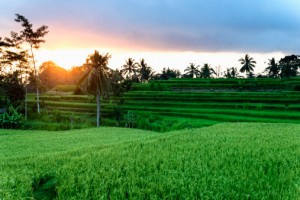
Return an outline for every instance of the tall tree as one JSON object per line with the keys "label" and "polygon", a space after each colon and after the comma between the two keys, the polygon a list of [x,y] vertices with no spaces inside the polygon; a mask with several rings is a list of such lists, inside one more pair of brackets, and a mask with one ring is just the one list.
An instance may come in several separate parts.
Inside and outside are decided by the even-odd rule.
{"label": "tall tree", "polygon": [[246,72],[246,74],[251,74],[249,73],[254,71],[254,69],[256,62],[254,59],[247,54],[246,53],[245,58],[240,58],[239,60],[242,65],[242,69],[241,67],[240,72],[242,73]]}
{"label": "tall tree", "polygon": [[153,73],[153,71],[151,67],[149,66],[148,65],[145,61],[144,59],[141,59],[139,63],[138,64],[139,69],[138,70],[140,77],[141,82],[147,82],[151,77]]}
{"label": "tall tree", "polygon": [[276,64],[275,58],[271,58],[273,59],[269,59],[268,67],[266,69],[267,73],[268,71],[268,76],[272,78],[276,78],[279,77],[280,68],[277,63]]}
{"label": "tall tree", "polygon": [[138,64],[133,58],[127,58],[129,59],[125,61],[127,62],[122,66],[121,73],[125,76],[127,77],[125,78],[129,78],[133,79],[137,72]]}
{"label": "tall tree", "polygon": [[97,100],[97,117],[96,122],[98,127],[100,126],[101,118],[101,101],[100,97],[103,96],[109,96],[110,84],[108,77],[110,69],[108,67],[108,62],[111,57],[111,55],[107,53],[105,54],[100,54],[96,49],[94,53],[94,54],[89,55],[84,65],[87,67],[87,71],[82,78],[79,83],[81,89],[87,93],[95,95]]}
{"label": "tall tree", "polygon": [[298,55],[290,55],[288,56],[283,57],[285,58],[280,59],[279,64],[281,70],[280,75],[281,78],[286,78],[295,77],[299,74],[298,70],[300,67],[300,56]]}
{"label": "tall tree", "polygon": [[211,66],[207,64],[203,64],[205,65],[200,69],[200,73],[199,74],[200,78],[210,78],[213,76],[211,75],[216,75],[216,73],[213,68],[209,67]]}
{"label": "tall tree", "polygon": [[[10,37],[5,37],[3,42],[0,38],[0,66],[2,66],[0,70],[1,72],[3,65],[4,67],[3,71],[8,74],[6,75],[11,77],[18,78],[18,85],[24,87],[25,85],[25,120],[27,120],[27,82],[29,71],[29,64],[28,60],[29,56],[28,51],[23,49],[21,46],[23,39],[18,33],[12,31]],[[12,82],[11,87],[17,93],[18,89],[17,88],[19,87],[15,87],[17,82],[15,81],[16,82]],[[1,46],[5,48],[4,52],[3,50],[2,52]]]}
{"label": "tall tree", "polygon": [[[37,80],[38,80],[38,76],[37,72],[35,59],[33,49],[39,49],[40,45],[40,44],[45,42],[46,41],[42,39],[49,31],[48,32],[48,27],[44,25],[39,28],[35,31],[34,31],[32,26],[33,26],[29,21],[28,19],[23,16],[19,14],[16,14],[16,18],[15,21],[22,24],[20,25],[23,27],[23,31],[22,29],[20,36],[23,40],[23,41],[28,43],[30,47],[31,56],[34,69],[34,73]],[[39,89],[37,84],[36,88],[37,106],[37,112],[40,113],[39,94]]]}
{"label": "tall tree", "polygon": [[199,69],[199,65],[195,66],[197,65],[193,63],[189,63],[191,64],[183,71],[187,73],[185,74],[191,78],[196,78],[200,73]]}

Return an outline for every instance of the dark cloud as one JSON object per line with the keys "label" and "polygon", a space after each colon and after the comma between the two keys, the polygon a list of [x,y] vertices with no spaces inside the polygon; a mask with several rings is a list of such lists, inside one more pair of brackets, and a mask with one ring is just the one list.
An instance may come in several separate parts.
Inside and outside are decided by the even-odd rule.
{"label": "dark cloud", "polygon": [[239,51],[266,52],[277,51],[298,53],[300,49],[300,13],[298,9],[300,4],[293,0],[208,0],[119,0],[91,0],[87,1],[75,0],[33,0],[29,2],[25,0],[2,0],[0,6],[8,8],[0,15],[6,19],[15,13],[22,13],[30,19],[42,24],[48,24],[53,29],[60,27],[77,32],[88,32],[116,37],[126,41],[133,45],[156,49],[199,51]]}

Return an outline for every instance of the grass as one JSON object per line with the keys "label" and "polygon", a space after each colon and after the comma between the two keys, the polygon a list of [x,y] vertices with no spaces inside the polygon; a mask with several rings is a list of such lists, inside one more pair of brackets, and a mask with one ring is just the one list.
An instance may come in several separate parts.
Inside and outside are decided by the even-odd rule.
{"label": "grass", "polygon": [[90,129],[54,132],[40,131],[23,131],[1,130],[0,135],[0,198],[5,199],[55,198],[62,199],[290,199],[300,199],[300,125],[292,124],[226,123],[204,128],[184,130],[166,133],[158,133],[134,129],[114,128],[108,128]]}

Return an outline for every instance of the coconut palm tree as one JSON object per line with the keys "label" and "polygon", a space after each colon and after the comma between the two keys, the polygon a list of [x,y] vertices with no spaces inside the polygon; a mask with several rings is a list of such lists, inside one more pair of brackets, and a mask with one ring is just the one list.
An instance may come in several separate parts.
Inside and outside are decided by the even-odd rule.
{"label": "coconut palm tree", "polygon": [[82,90],[89,94],[92,94],[96,96],[97,102],[97,117],[96,121],[97,123],[97,127],[101,126],[100,125],[101,119],[101,103],[100,96],[109,96],[110,84],[109,80],[108,79],[108,74],[110,70],[107,65],[108,65],[108,61],[111,57],[111,55],[107,53],[105,54],[99,54],[99,52],[95,50],[94,54],[89,55],[87,59],[85,64],[84,64],[87,69],[87,71],[84,75],[79,82],[79,85]]}
{"label": "coconut palm tree", "polygon": [[126,63],[122,66],[121,73],[125,76],[127,77],[125,78],[134,78],[135,75],[136,77],[137,67],[138,69],[138,64],[134,59],[130,58],[129,57],[127,61],[126,59]]}
{"label": "coconut palm tree", "polygon": [[280,68],[276,62],[274,58],[270,59],[269,58],[268,68],[267,66],[266,71],[268,71],[269,77],[275,78],[279,77]]}
{"label": "coconut palm tree", "polygon": [[187,73],[185,74],[191,78],[196,78],[200,73],[199,68],[200,66],[193,63],[190,63],[190,66],[189,66],[183,71]]}
{"label": "coconut palm tree", "polygon": [[200,74],[199,72],[200,78],[211,78],[211,77],[213,74],[216,75],[216,73],[213,68],[209,67],[211,66],[207,64],[203,64],[205,65],[200,69]]}
{"label": "coconut palm tree", "polygon": [[147,65],[147,64],[143,58],[142,60],[141,58],[140,63],[138,63],[138,67],[139,67],[138,71],[140,75],[140,78],[141,82],[146,82],[150,79],[153,74],[153,71],[151,67]]}
{"label": "coconut palm tree", "polygon": [[254,71],[253,67],[254,69],[256,62],[252,57],[249,57],[248,53],[247,55],[246,53],[245,58],[240,58],[239,61],[240,61],[242,65],[242,69],[241,67],[240,72],[244,73],[245,71],[247,74],[251,74],[249,73]]}

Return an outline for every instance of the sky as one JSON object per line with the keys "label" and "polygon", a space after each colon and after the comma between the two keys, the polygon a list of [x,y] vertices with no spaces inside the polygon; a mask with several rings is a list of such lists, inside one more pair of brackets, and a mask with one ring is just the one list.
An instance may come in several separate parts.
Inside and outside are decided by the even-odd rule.
{"label": "sky", "polygon": [[13,21],[16,13],[23,15],[32,23],[35,29],[43,25],[47,25],[50,31],[45,37],[46,42],[36,52],[38,63],[50,60],[65,68],[82,65],[89,54],[97,50],[101,53],[109,52],[112,56],[109,65],[112,69],[120,68],[130,56],[137,61],[144,58],[147,63],[159,73],[165,66],[183,71],[191,62],[201,66],[208,62],[213,68],[219,65],[224,72],[227,67],[235,67],[239,69],[242,65],[237,61],[247,53],[257,61],[255,73],[261,73],[267,65],[268,61],[273,57],[278,60],[288,54],[300,54],[300,1],[294,0],[150,0],[35,0],[0,0],[0,37],[9,36],[10,31],[17,31],[21,30],[20,24]]}

